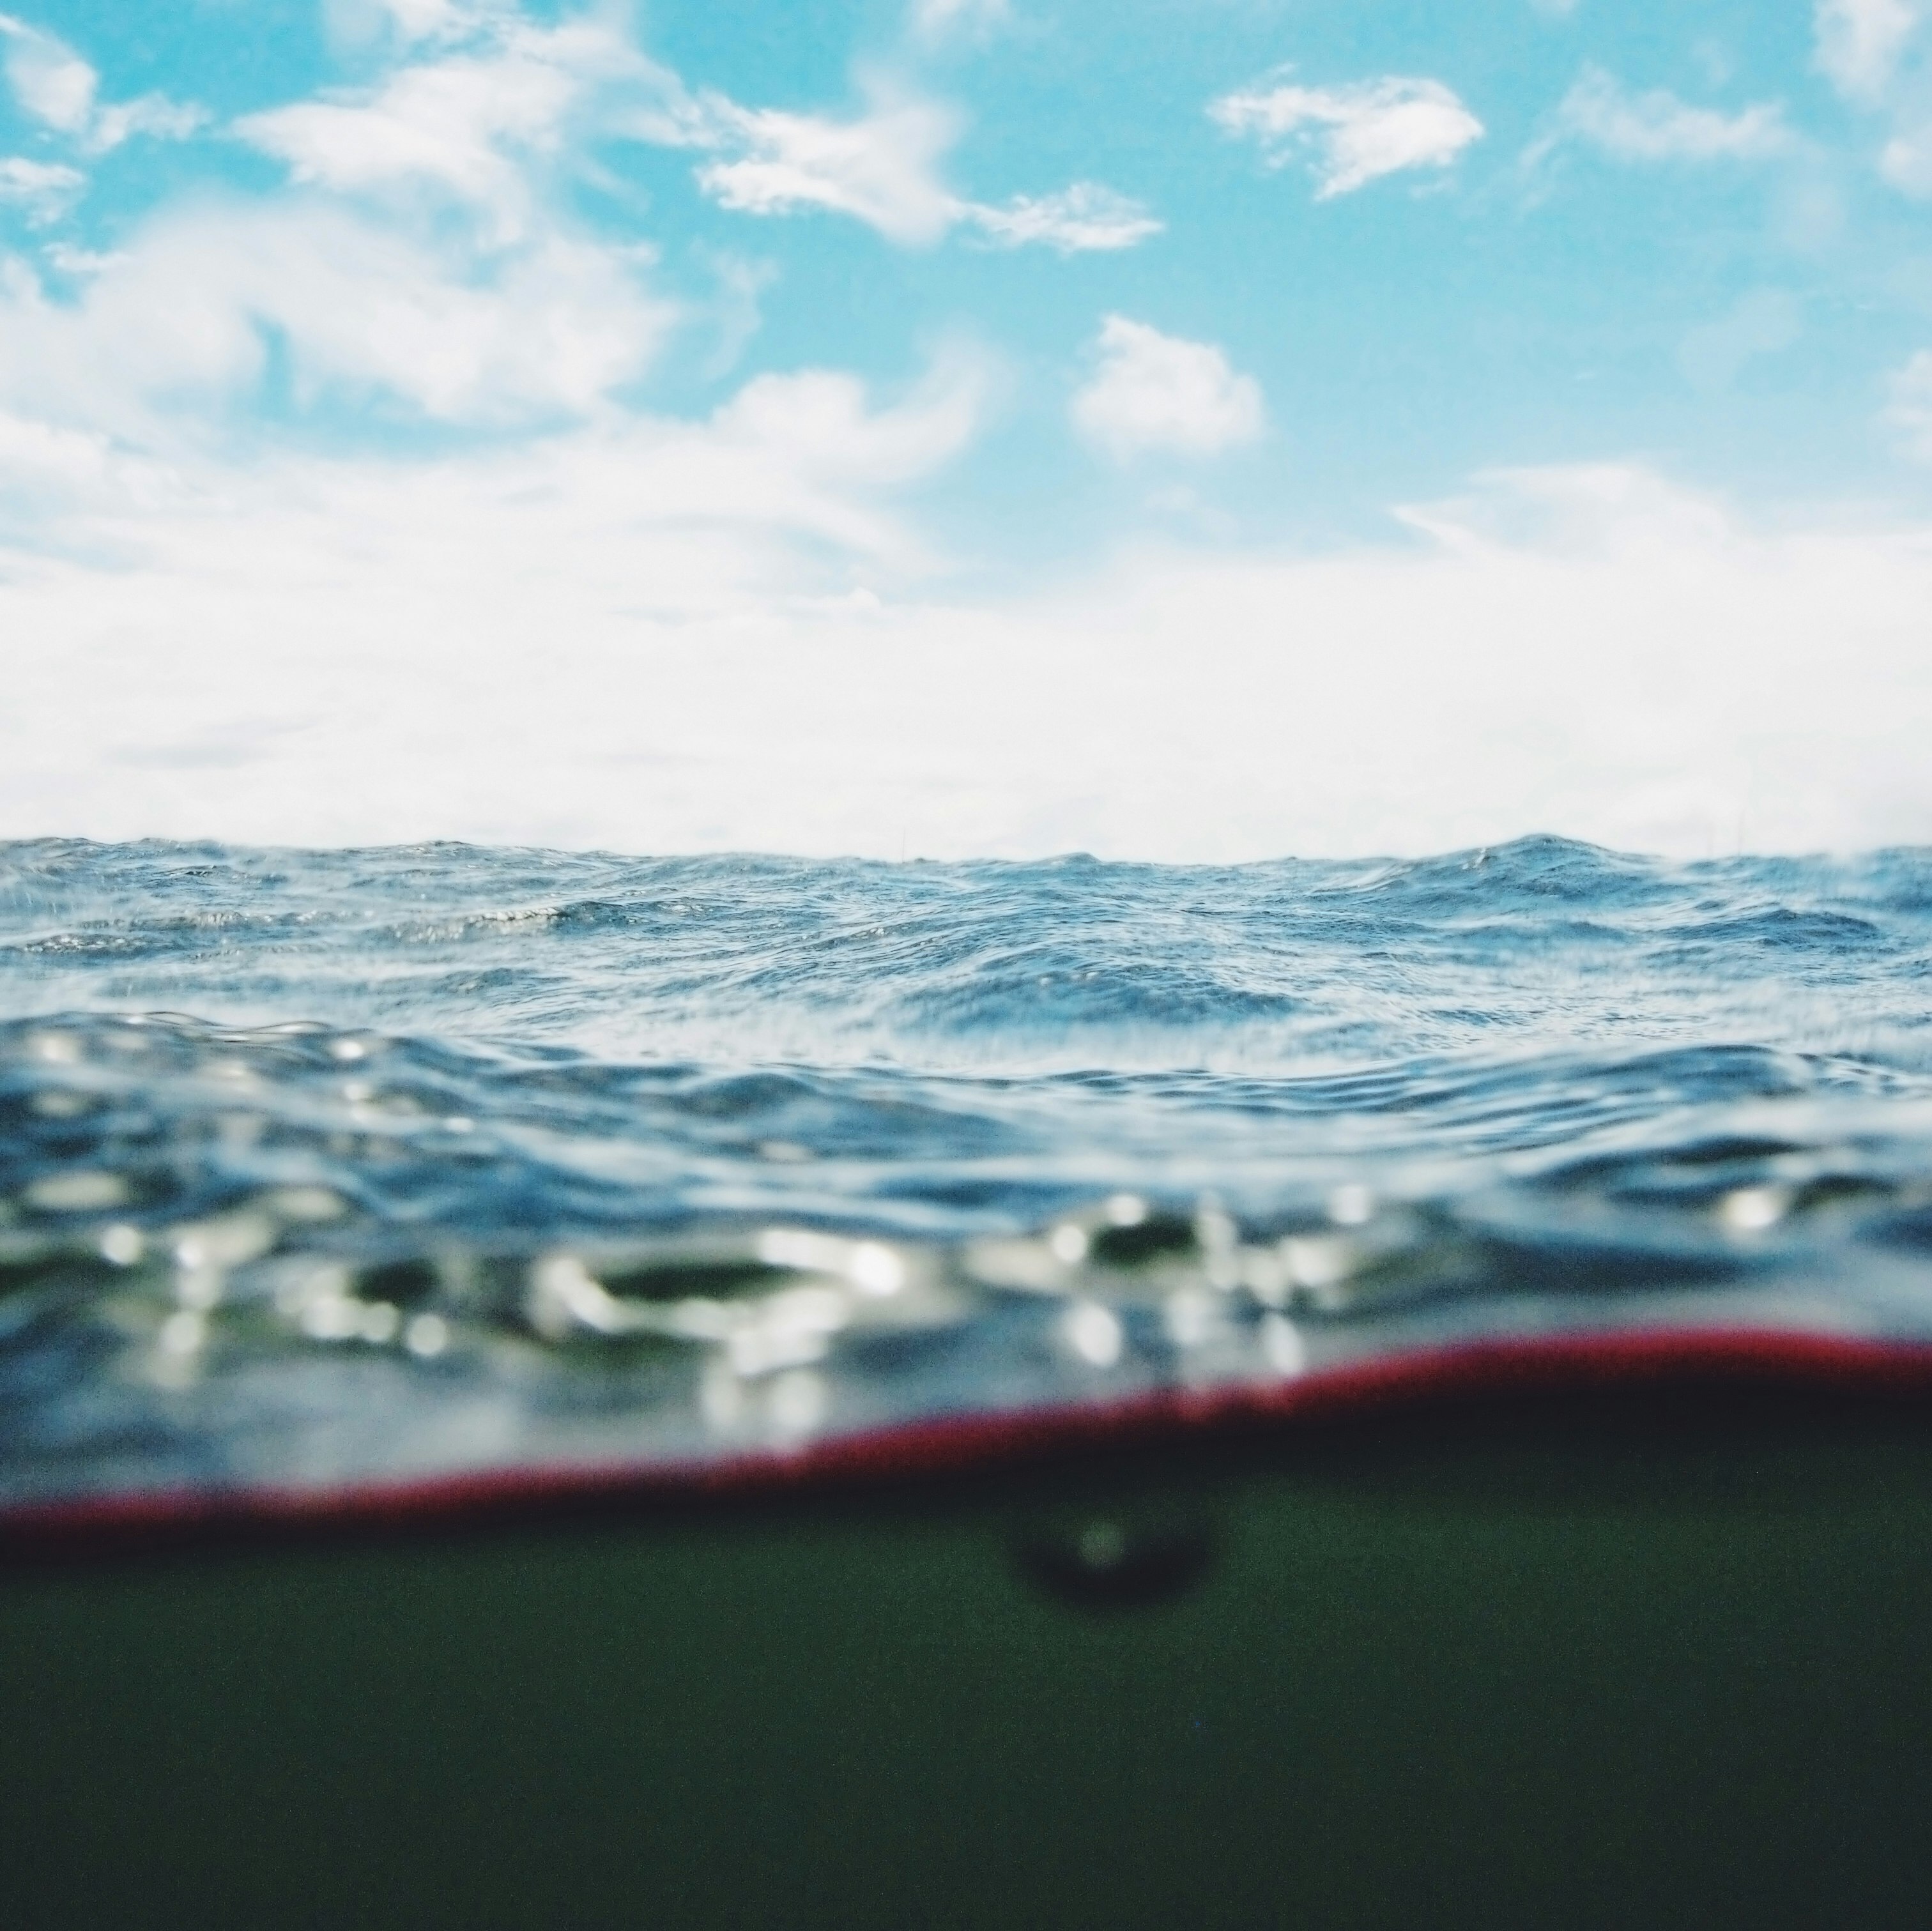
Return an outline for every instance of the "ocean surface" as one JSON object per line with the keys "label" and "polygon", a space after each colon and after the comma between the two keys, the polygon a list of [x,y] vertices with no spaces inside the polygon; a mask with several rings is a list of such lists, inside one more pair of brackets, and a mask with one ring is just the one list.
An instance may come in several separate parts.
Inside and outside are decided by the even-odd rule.
{"label": "ocean surface", "polygon": [[1095,862],[898,865],[749,856],[646,859],[440,845],[333,853],[56,841],[0,844],[0,1508],[118,1496],[291,1494],[531,1469],[690,1469],[928,1421],[1273,1387],[1337,1368],[1493,1338],[1709,1328],[1932,1342],[1932,850],[1672,864],[1540,838],[1427,859],[1179,868]]}

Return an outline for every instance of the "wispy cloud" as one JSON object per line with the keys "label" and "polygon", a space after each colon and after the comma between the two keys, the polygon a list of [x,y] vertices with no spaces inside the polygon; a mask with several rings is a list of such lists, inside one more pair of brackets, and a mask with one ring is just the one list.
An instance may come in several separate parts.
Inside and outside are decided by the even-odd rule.
{"label": "wispy cloud", "polygon": [[711,141],[736,151],[729,157],[706,163],[698,171],[700,184],[722,205],[743,212],[769,215],[815,208],[852,215],[902,245],[927,245],[939,239],[959,220],[962,206],[940,181],[937,166],[958,136],[958,117],[934,102],[888,96],[874,100],[868,114],[849,121],[775,110],[744,109],[714,97],[709,100]]}
{"label": "wispy cloud", "polygon": [[607,23],[586,19],[544,30],[512,23],[478,47],[403,67],[374,88],[299,103],[243,118],[234,129],[242,139],[286,163],[296,179],[342,193],[434,190],[479,211],[496,238],[508,242],[525,230],[533,206],[530,165],[556,152],[564,141],[566,124],[596,87],[625,84],[654,98],[678,94],[676,81],[647,61]]}
{"label": "wispy cloud", "polygon": [[960,226],[976,229],[1000,247],[1042,245],[1061,253],[1116,250],[1134,246],[1161,231],[1162,224],[1143,205],[1102,184],[1084,181],[1041,196],[1019,195],[999,205],[962,198],[946,186],[940,166],[958,136],[960,117],[942,104],[878,86],[866,115],[848,120],[742,107],[713,94],[702,97],[686,139],[720,149],[728,156],[700,166],[699,184],[722,205],[748,214],[770,215],[820,208],[854,216],[899,245],[929,246]]}
{"label": "wispy cloud", "polygon": [[98,100],[98,74],[92,65],[57,37],[11,15],[0,14],[0,41],[4,41],[4,70],[8,86],[24,112],[52,132],[69,137],[84,154],[103,154],[138,133],[169,139],[186,136],[206,123],[205,111],[154,94],[123,103],[102,105]]}
{"label": "wispy cloud", "polygon": [[1097,366],[1072,400],[1071,417],[1077,431],[1118,461],[1150,452],[1204,457],[1257,439],[1264,430],[1265,415],[1260,385],[1251,377],[1236,372],[1220,346],[1166,334],[1150,325],[1118,314],[1106,316],[1094,347]]}
{"label": "wispy cloud", "polygon": [[1559,104],[1546,132],[1526,151],[1524,163],[1533,168],[1564,145],[1585,145],[1617,160],[1638,163],[1723,161],[1751,163],[1775,159],[1793,152],[1799,143],[1778,103],[1756,103],[1732,113],[1693,105],[1662,88],[1630,92],[1605,70],[1588,66]]}
{"label": "wispy cloud", "polygon": [[1444,169],[1484,131],[1481,123],[1448,85],[1432,79],[1390,76],[1329,88],[1304,87],[1282,78],[1220,97],[1210,104],[1209,115],[1224,131],[1258,141],[1270,165],[1280,166],[1300,156],[1311,159],[1318,178],[1318,199],[1328,199],[1358,190],[1378,178],[1408,169]]}
{"label": "wispy cloud", "polygon": [[1097,184],[1081,182],[1055,193],[1037,196],[1017,196],[1003,205],[962,203],[960,217],[1002,247],[1042,244],[1062,253],[1114,251],[1132,247],[1162,231],[1163,223],[1142,203]]}
{"label": "wispy cloud", "polygon": [[46,221],[62,213],[85,188],[86,177],[76,169],[62,164],[41,162],[23,157],[0,157],[0,204],[23,207],[31,219]]}

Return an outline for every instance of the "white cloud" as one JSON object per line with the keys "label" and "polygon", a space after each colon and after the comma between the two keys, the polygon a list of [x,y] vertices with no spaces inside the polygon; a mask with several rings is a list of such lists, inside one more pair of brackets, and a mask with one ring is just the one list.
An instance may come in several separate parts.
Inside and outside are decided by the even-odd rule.
{"label": "white cloud", "polygon": [[1264,430],[1264,412],[1260,388],[1252,377],[1234,372],[1222,349],[1214,345],[1168,336],[1146,324],[1114,314],[1106,317],[1096,341],[1096,370],[1072,399],[1071,417],[1078,433],[1120,461],[1152,451],[1203,457],[1256,439]]}
{"label": "white cloud", "polygon": [[1448,553],[1468,559],[1526,555],[1639,566],[1664,556],[1691,552],[1732,554],[1742,535],[1736,519],[1719,499],[1673,484],[1652,469],[1628,463],[1602,462],[1505,469],[1479,472],[1462,495],[1434,502],[1402,506],[1394,512],[1400,521],[1425,534]]}
{"label": "white cloud", "polygon": [[[767,214],[815,205],[853,214],[902,244],[928,242],[966,223],[998,244],[1037,244],[1067,250],[1126,247],[1158,227],[1138,205],[1091,184],[988,209],[955,196],[937,172],[956,124],[949,110],[926,100],[875,92],[868,112],[849,122],[746,109],[716,94],[692,96],[602,16],[539,29],[511,13],[421,9],[399,24],[428,49],[369,88],[247,117],[235,131],[289,166],[296,192],[253,200],[208,199],[161,214],[106,256],[48,256],[64,280],[51,289],[22,261],[0,283],[0,405],[112,437],[130,448],[175,451],[248,424],[272,370],[299,411],[344,405],[388,424],[409,418],[481,429],[542,427],[610,411],[650,370],[680,311],[653,288],[650,248],[588,238],[571,219],[558,183],[597,133],[698,150],[704,184],[729,205]],[[0,165],[0,196],[50,219],[82,184],[76,169],[23,159]],[[727,361],[756,321],[756,278],[740,274],[722,322]],[[478,216],[473,227],[440,218],[452,202]]]}
{"label": "white cloud", "polygon": [[1163,223],[1141,203],[1102,186],[1082,181],[1059,192],[1037,197],[1018,196],[1002,206],[966,204],[961,216],[1000,245],[1010,247],[1040,243],[1061,253],[1116,250],[1130,247],[1162,231]]}
{"label": "white cloud", "polygon": [[712,96],[707,100],[718,130],[715,138],[737,149],[733,157],[707,163],[698,172],[700,186],[725,207],[755,214],[785,214],[802,208],[824,208],[854,216],[902,245],[928,245],[944,236],[960,217],[962,205],[940,184],[936,168],[958,131],[958,116],[932,102],[883,96],[862,118],[844,121],[776,110],[744,109]]}
{"label": "white cloud", "polygon": [[1814,16],[1818,64],[1842,93],[1856,100],[1870,101],[1880,100],[1887,91],[1907,46],[1932,13],[1922,0],[1818,0]]}
{"label": "white cloud", "polygon": [[1445,168],[1484,132],[1483,125],[1450,88],[1436,79],[1389,76],[1333,88],[1306,88],[1280,79],[1271,85],[1232,93],[1210,103],[1209,115],[1228,133],[1258,141],[1270,165],[1280,166],[1298,153],[1312,151],[1318,180],[1318,198],[1327,199],[1358,189],[1372,181],[1405,169]]}
{"label": "white cloud", "polygon": [[154,95],[103,106],[97,103],[98,77],[94,69],[58,39],[11,16],[0,14],[0,38],[7,43],[3,66],[10,88],[24,111],[52,131],[72,137],[86,154],[104,154],[136,134],[180,139],[198,130],[208,119],[204,111]]}
{"label": "white cloud", "polygon": [[0,157],[0,204],[25,207],[32,218],[46,220],[59,214],[85,187],[85,177],[73,167],[18,157]]}
{"label": "white cloud", "polygon": [[[155,826],[262,799],[277,784],[293,784],[308,802],[245,834],[272,838],[303,821],[326,839],[359,818],[410,822],[448,784],[448,805],[508,824],[532,802],[531,780],[554,787],[553,829],[582,817],[587,783],[663,816],[662,780],[734,759],[745,720],[764,730],[771,702],[794,683],[828,613],[878,605],[848,595],[855,571],[889,589],[928,567],[922,547],[892,511],[895,491],[949,460],[975,429],[982,382],[972,359],[950,358],[908,397],[882,406],[852,378],[826,370],[758,379],[704,422],[624,417],[560,436],[436,460],[219,461],[190,452],[173,463],[118,454],[106,437],[0,416],[0,632],[24,645],[9,655],[10,703],[0,709],[0,834],[24,818],[98,823],[98,787],[118,775],[128,805]],[[58,730],[26,765],[29,720]],[[117,694],[90,688],[112,666],[128,679]],[[718,671],[742,681],[739,697],[719,703]],[[214,768],[196,761],[215,739],[228,746]],[[541,639],[562,652],[542,668]],[[496,808],[491,766],[507,782]],[[823,779],[800,797],[808,816]]]}
{"label": "white cloud", "polygon": [[9,85],[23,110],[47,127],[73,135],[83,133],[91,120],[98,82],[96,71],[58,39],[11,16],[0,14],[0,35],[7,43],[4,67]]}
{"label": "white cloud", "polygon": [[347,193],[432,189],[482,211],[494,239],[508,242],[527,229],[533,208],[530,166],[560,150],[568,122],[595,88],[623,84],[655,98],[676,85],[604,23],[587,19],[543,30],[513,24],[481,47],[404,67],[375,89],[298,103],[244,118],[235,130],[244,139],[286,163],[296,180]]}
{"label": "white cloud", "polygon": [[[121,568],[178,578],[183,593],[311,567],[342,594],[364,566],[405,604],[432,601],[485,558],[532,594],[578,573],[602,595],[685,615],[748,608],[762,586],[802,590],[826,570],[822,550],[891,574],[923,567],[924,550],[890,511],[890,491],[948,461],[975,432],[984,391],[982,370],[970,355],[941,358],[922,384],[893,406],[876,407],[855,378],[823,370],[755,378],[706,420],[690,422],[627,415],[554,435],[447,457],[328,460],[284,456],[235,460],[184,446],[166,457],[134,453],[100,431],[56,427],[0,409],[0,556],[28,580],[48,574],[50,552],[113,553]],[[34,553],[5,549],[26,517],[34,526]]]}
{"label": "white cloud", "polygon": [[[58,239],[46,244],[41,251],[45,261],[61,274],[83,280],[101,271],[119,258],[112,253],[85,249]],[[20,273],[30,277],[31,271],[22,268]]]}
{"label": "white cloud", "polygon": [[208,112],[197,106],[177,103],[160,95],[152,94],[100,107],[94,115],[85,145],[86,152],[104,154],[138,134],[164,139],[186,139],[208,124]]}
{"label": "white cloud", "polygon": [[1892,378],[1886,420],[1897,433],[1905,451],[1918,460],[1932,463],[1932,350],[1922,350],[1915,354]]}
{"label": "white cloud", "polygon": [[[606,22],[588,18],[538,29],[507,8],[401,7],[392,25],[431,49],[372,88],[245,118],[235,131],[289,164],[296,191],[245,199],[207,194],[168,205],[104,257],[57,246],[46,257],[65,280],[50,290],[24,262],[13,262],[0,286],[0,403],[59,425],[107,433],[119,447],[176,452],[239,432],[256,440],[273,435],[258,409],[270,373],[300,412],[331,406],[384,436],[410,418],[491,430],[548,426],[602,412],[651,367],[678,311],[652,285],[653,250],[633,242],[592,239],[568,218],[551,177],[609,88],[622,91],[626,113],[680,89]],[[134,132],[186,132],[194,114],[154,98],[106,106],[70,85],[76,138],[97,151]],[[77,170],[24,161],[0,166],[0,193],[46,219],[79,190]],[[441,219],[451,201],[478,212],[473,229]]]}
{"label": "white cloud", "polygon": [[767,217],[816,208],[852,215],[901,246],[929,246],[964,224],[1004,247],[1042,244],[1062,253],[1124,250],[1161,232],[1162,224],[1140,203],[1100,184],[1084,181],[1042,196],[1018,196],[998,206],[960,199],[944,184],[939,168],[959,133],[959,116],[939,103],[877,88],[866,114],[850,120],[742,107],[713,93],[699,97],[669,137],[684,144],[722,148],[728,157],[704,163],[698,172],[699,184],[724,207]]}
{"label": "white cloud", "polygon": [[[849,374],[825,371],[756,377],[712,418],[708,433],[750,469],[767,463],[779,474],[869,489],[908,481],[930,472],[964,448],[977,426],[986,390],[985,369],[971,353],[956,352],[939,358],[919,388],[892,409],[869,410],[864,384]],[[748,497],[736,479],[717,493],[718,514],[740,514]],[[687,502],[684,485],[675,468],[668,477],[667,505]],[[878,539],[862,535],[841,511],[838,519],[854,547],[875,547]],[[706,430],[678,431],[687,451],[704,443]]]}
{"label": "white cloud", "polygon": [[178,489],[165,464],[116,448],[112,439],[100,433],[51,424],[0,409],[0,556],[9,537],[32,546],[43,568],[46,555],[74,545],[98,559],[101,548],[86,532],[93,514],[105,502],[138,517]]}
{"label": "white cloud", "polygon": [[137,442],[167,445],[254,395],[267,363],[266,332],[281,341],[298,400],[334,395],[388,402],[434,420],[487,426],[585,413],[648,367],[672,319],[670,308],[640,284],[629,253],[554,235],[484,268],[327,205],[216,205],[158,220],[97,268],[72,303],[53,301],[20,264],[0,295],[0,403],[110,430]]}
{"label": "white cloud", "polygon": [[1525,161],[1533,166],[1558,146],[1570,142],[1591,146],[1616,160],[1642,163],[1724,160],[1759,161],[1786,155],[1798,145],[1777,103],[1757,103],[1732,114],[1690,105],[1663,88],[1630,93],[1604,70],[1588,66],[1558,106],[1550,130],[1527,153]]}
{"label": "white cloud", "polygon": [[1419,541],[1316,556],[1140,550],[1024,598],[947,601],[878,496],[914,464],[944,460],[969,412],[938,398],[879,410],[839,378],[759,388],[708,424],[632,424],[460,463],[279,466],[218,475],[115,477],[99,450],[71,442],[34,459],[96,504],[84,533],[113,567],[40,550],[0,572],[9,700],[0,709],[0,835],[194,836],[322,844],[447,837],[663,852],[709,849],[1027,856],[1081,847],[1108,856],[1201,861],[1436,850],[1543,831],[1690,855],[1932,841],[1932,679],[1923,640],[1932,595],[1932,533],[1876,526],[1763,530],[1652,474],[1616,465],[1487,478],[1460,502],[1418,511]]}

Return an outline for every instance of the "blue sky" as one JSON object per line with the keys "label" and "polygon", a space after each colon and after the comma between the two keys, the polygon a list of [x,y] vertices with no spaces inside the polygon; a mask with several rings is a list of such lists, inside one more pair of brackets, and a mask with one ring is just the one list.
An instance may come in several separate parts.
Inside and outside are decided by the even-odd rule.
{"label": "blue sky", "polygon": [[1932,784],[1918,775],[1932,677],[1932,0],[1694,4],[1486,0],[1460,7],[1258,0],[969,0],[578,7],[488,0],[68,0],[0,18],[0,636],[16,697],[0,724],[0,830],[346,840],[455,835],[670,850],[727,844],[941,853],[1090,848],[1164,858],[1433,847],[1540,829],[1685,850],[1932,838]]}

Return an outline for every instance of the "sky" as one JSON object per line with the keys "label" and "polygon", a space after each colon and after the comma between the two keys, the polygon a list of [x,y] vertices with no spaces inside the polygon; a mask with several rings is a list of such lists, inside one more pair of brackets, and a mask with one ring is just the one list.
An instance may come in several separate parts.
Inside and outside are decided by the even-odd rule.
{"label": "sky", "polygon": [[457,0],[64,0],[0,16],[0,834],[338,845],[444,838],[649,852],[750,849],[912,859],[1058,853],[1190,862],[1444,850],[1540,831],[1688,856],[1932,841],[1932,0],[664,0],[638,6]]}

